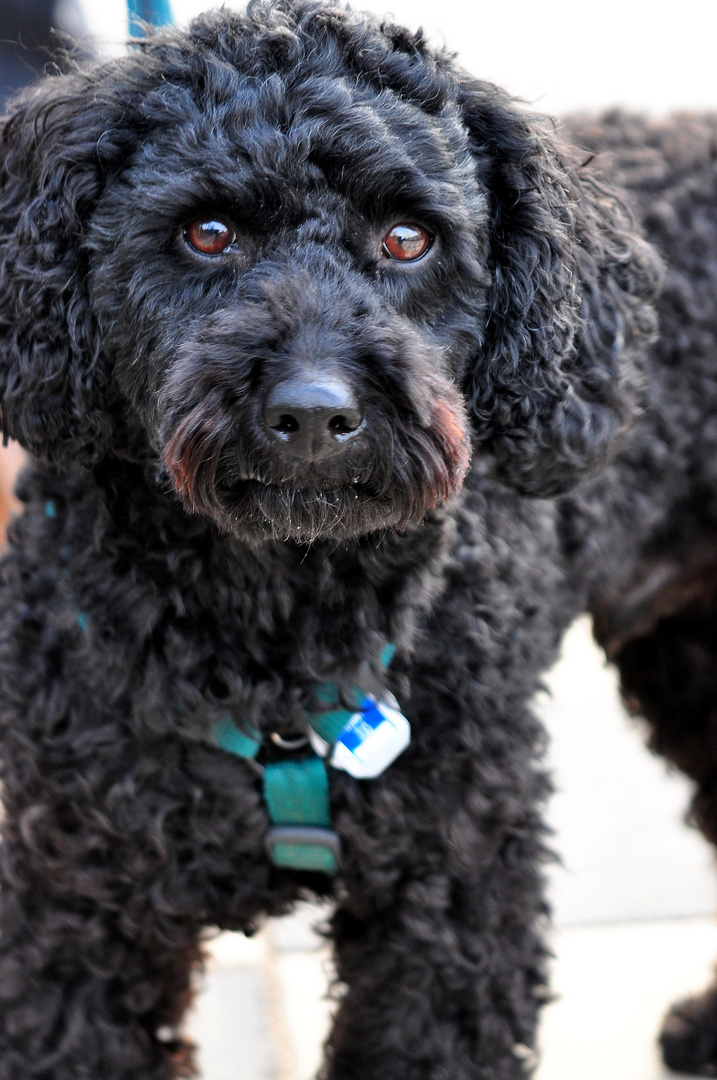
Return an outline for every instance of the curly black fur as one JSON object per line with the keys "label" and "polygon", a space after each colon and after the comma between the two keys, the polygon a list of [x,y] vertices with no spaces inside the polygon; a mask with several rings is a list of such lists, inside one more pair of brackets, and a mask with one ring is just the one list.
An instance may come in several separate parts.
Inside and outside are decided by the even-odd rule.
{"label": "curly black fur", "polygon": [[[512,1080],[523,1075],[546,985],[541,862],[545,860],[543,734],[528,705],[572,618],[587,607],[634,703],[654,725],[654,744],[697,779],[699,823],[717,840],[713,677],[717,503],[716,122],[697,118],[654,127],[617,114],[573,130],[574,151],[552,129],[405,30],[318,0],[279,0],[198,18],[186,32],[161,31],[120,60],[51,78],[17,102],[3,125],[0,185],[0,392],[3,428],[35,455],[19,486],[26,512],[14,523],[2,570],[0,733],[5,814],[0,862],[0,1080],[163,1080],[192,1075],[192,1055],[180,1029],[207,924],[248,931],[308,893],[335,898],[331,930],[342,991],[323,1076],[328,1080]],[[331,807],[343,850],[339,878],[274,868],[263,852],[268,822],[255,769],[215,746],[211,730],[222,717],[269,734],[303,731],[316,684],[331,678],[349,686],[365,662],[381,677],[380,654],[389,639],[398,649],[387,680],[413,723],[412,745],[379,779],[363,782],[331,769]],[[299,371],[332,373],[362,402],[362,425],[340,454],[306,460],[287,457],[262,418],[266,394]],[[379,255],[388,228],[416,221],[435,238],[426,257],[402,266]],[[238,239],[219,259],[190,249],[185,228],[203,214],[230,220]],[[630,203],[656,246],[642,239]]]}

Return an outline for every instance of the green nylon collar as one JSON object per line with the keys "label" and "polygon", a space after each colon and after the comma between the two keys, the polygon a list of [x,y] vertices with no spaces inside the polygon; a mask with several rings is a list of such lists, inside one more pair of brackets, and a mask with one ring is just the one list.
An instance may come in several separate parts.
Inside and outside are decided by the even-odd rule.
{"label": "green nylon collar", "polygon": [[270,830],[268,838],[269,853],[275,865],[297,869],[318,870],[334,875],[338,869],[338,839],[332,829],[327,772],[323,760],[316,755],[300,760],[273,763],[265,767],[263,775],[264,797],[270,819],[275,827]]}
{"label": "green nylon collar", "polygon": [[[267,846],[271,858],[276,866],[335,874],[338,869],[338,839],[332,828],[327,770],[323,759],[314,753],[302,759],[271,763],[264,767],[262,773],[264,799],[272,826],[267,837]],[[316,698],[328,707],[325,711],[307,714],[309,725],[314,732],[329,745],[334,743],[342,730],[366,697],[366,692],[358,687],[352,688],[342,699],[356,706],[352,711],[343,707],[339,685],[332,681],[317,686]],[[221,749],[247,760],[255,760],[263,742],[260,732],[243,732],[228,715],[218,722],[213,731],[215,742]],[[382,667],[387,668],[393,659],[395,648],[390,642],[384,649],[380,658]]]}

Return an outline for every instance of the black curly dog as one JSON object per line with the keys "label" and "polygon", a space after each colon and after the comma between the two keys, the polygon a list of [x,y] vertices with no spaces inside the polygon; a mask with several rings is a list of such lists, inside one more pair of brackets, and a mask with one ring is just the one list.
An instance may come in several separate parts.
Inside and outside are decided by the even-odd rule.
{"label": "black curly dog", "polygon": [[[615,114],[571,134],[575,152],[493,86],[473,79],[415,34],[318,0],[283,0],[200,17],[186,33],[164,31],[116,61],[50,78],[16,104],[3,126],[0,190],[0,383],[3,429],[34,455],[19,485],[24,506],[2,566],[0,723],[4,804],[0,902],[0,1080],[166,1080],[193,1075],[192,1052],[180,1032],[207,925],[250,931],[303,895],[329,896],[341,1000],[327,1047],[326,1080],[514,1080],[530,1070],[536,1015],[547,994],[542,866],[548,855],[540,811],[549,789],[531,699],[575,614],[592,611],[598,637],[621,670],[626,700],[651,723],[651,744],[695,780],[694,820],[717,843],[717,120],[684,118],[659,127]],[[358,779],[301,747],[325,683],[334,684],[341,713],[368,677],[398,699],[413,728],[411,745],[374,779]],[[315,762],[330,788],[331,822],[304,836],[302,806],[285,850],[338,860],[337,869],[290,868],[273,846],[266,776]],[[661,1036],[668,1064],[712,1076],[717,1068],[717,991],[672,1011]],[[254,748],[230,752],[231,737]]]}

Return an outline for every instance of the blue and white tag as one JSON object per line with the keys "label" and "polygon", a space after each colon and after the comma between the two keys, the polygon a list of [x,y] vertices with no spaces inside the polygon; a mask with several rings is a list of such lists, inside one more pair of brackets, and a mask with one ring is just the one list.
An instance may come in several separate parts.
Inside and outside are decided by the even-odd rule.
{"label": "blue and white tag", "polygon": [[363,701],[360,711],[352,715],[338,736],[329,761],[330,765],[358,779],[372,779],[381,775],[406,748],[410,744],[411,731],[409,722],[402,713],[395,698],[387,693],[386,700],[376,701],[369,696]]}

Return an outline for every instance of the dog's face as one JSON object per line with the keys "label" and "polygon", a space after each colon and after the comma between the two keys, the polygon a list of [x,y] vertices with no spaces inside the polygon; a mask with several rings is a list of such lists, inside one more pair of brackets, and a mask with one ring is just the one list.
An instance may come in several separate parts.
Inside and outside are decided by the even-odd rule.
{"label": "dog's face", "polygon": [[161,35],[120,63],[50,81],[6,123],[0,197],[0,341],[4,348],[0,377],[4,429],[50,460],[88,460],[144,443],[185,506],[245,540],[347,538],[419,519],[458,490],[468,467],[472,443],[515,488],[540,495],[562,490],[608,454],[633,405],[635,343],[652,329],[646,301],[654,285],[654,266],[617,205],[563,162],[550,137],[491,86],[472,82],[414,35],[314,0],[280,0],[240,15],[216,14],[197,21],[187,35]]}
{"label": "dog's face", "polygon": [[120,175],[107,185],[88,225],[89,296],[117,384],[141,421],[176,490],[188,508],[208,515],[240,536],[312,539],[321,536],[351,536],[419,518],[458,489],[469,463],[469,436],[463,396],[457,392],[470,357],[480,345],[485,287],[487,202],[473,168],[465,127],[450,106],[434,117],[392,93],[378,93],[345,76],[319,77],[300,68],[261,83],[230,71],[219,89],[184,116],[193,88],[175,90],[170,123],[158,123]]}

